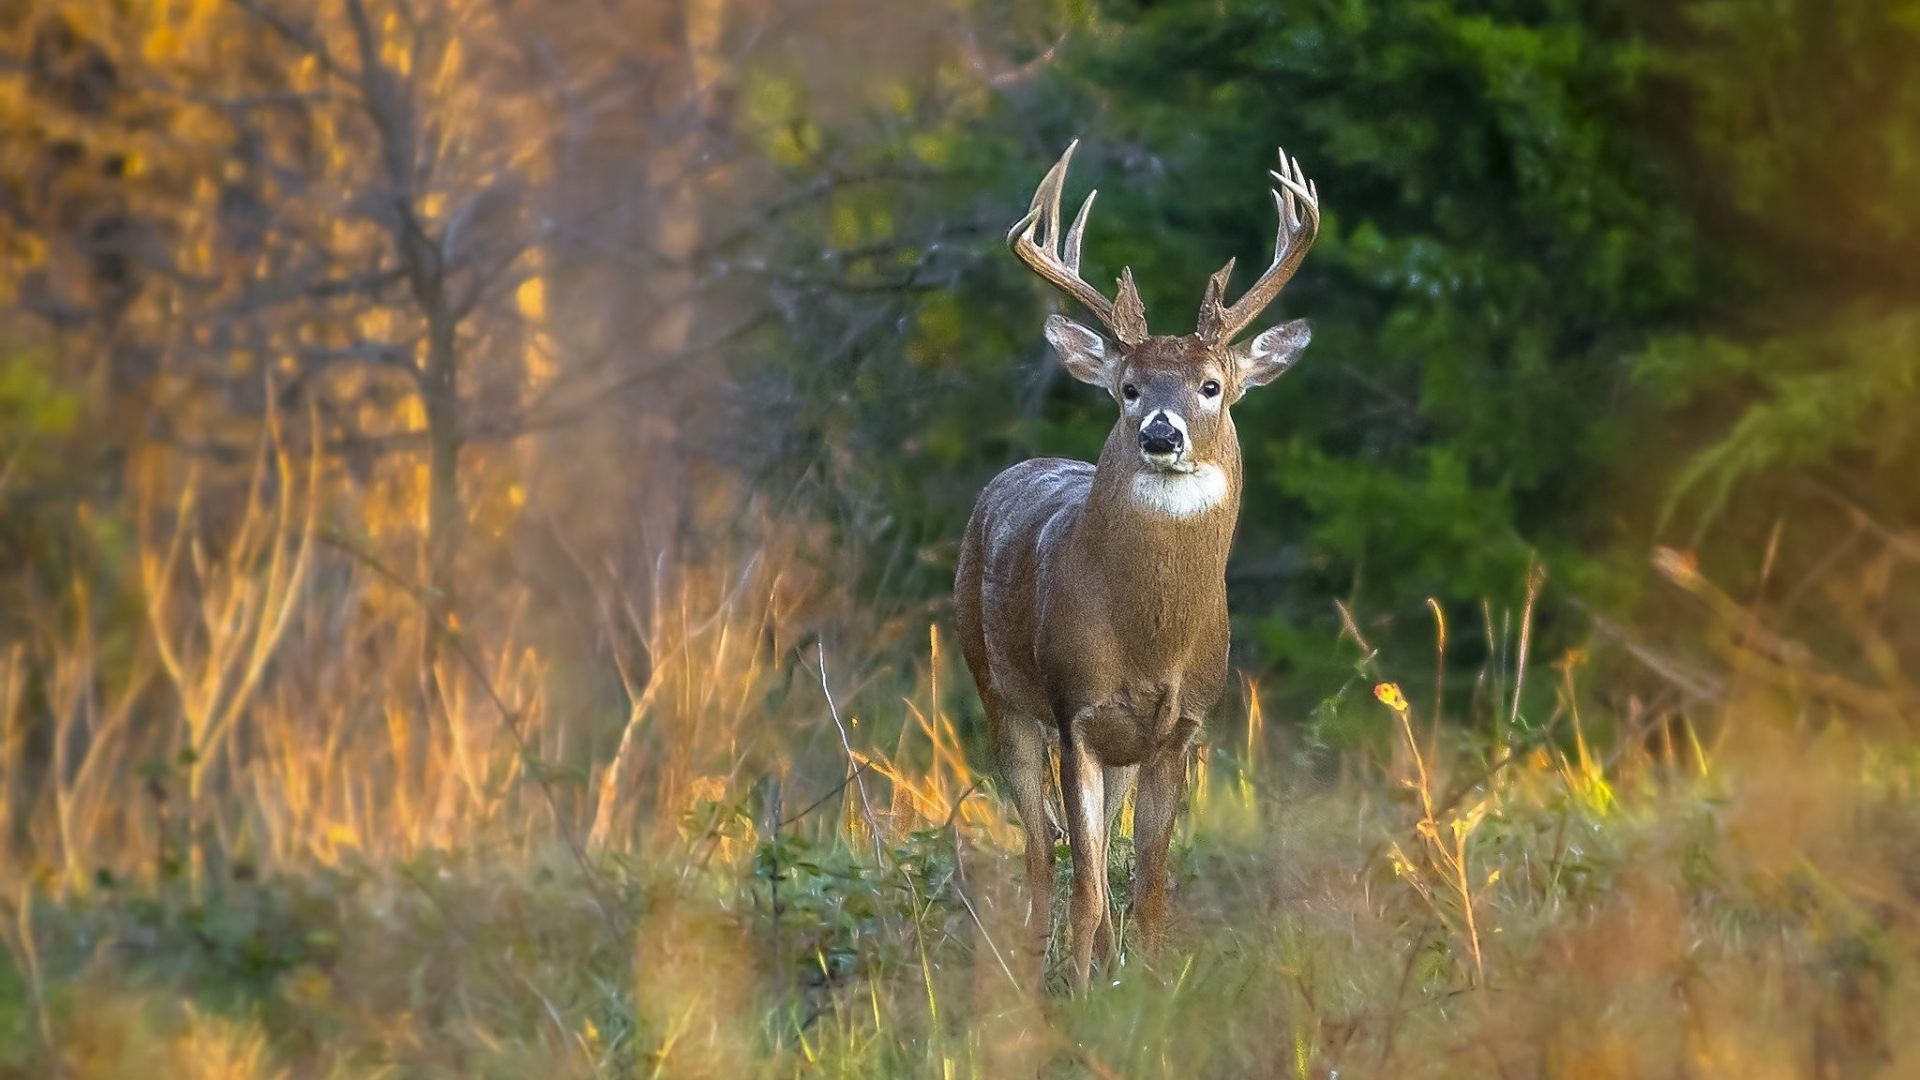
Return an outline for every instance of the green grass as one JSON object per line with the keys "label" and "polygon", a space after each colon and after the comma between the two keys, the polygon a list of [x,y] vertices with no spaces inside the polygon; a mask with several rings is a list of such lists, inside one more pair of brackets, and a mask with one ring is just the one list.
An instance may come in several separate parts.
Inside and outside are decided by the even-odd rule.
{"label": "green grass", "polygon": [[[1831,706],[1748,682],[1736,703],[1611,718],[1576,693],[1573,655],[1524,679],[1525,614],[1515,650],[1493,649],[1468,711],[1441,729],[1367,660],[1312,713],[1269,726],[1253,681],[1216,712],[1176,840],[1171,942],[1154,958],[1129,945],[1080,998],[1062,991],[1059,932],[1069,880],[1063,854],[1050,941],[1025,930],[1017,827],[952,716],[971,702],[933,632],[921,652],[900,624],[834,634],[868,646],[832,652],[790,605],[806,561],[774,553],[684,571],[674,597],[606,606],[598,640],[623,653],[617,687],[582,683],[578,657],[519,633],[517,617],[465,623],[438,658],[430,720],[421,714],[418,607],[350,560],[328,567],[338,594],[295,589],[305,537],[286,523],[214,558],[143,563],[192,581],[197,607],[156,605],[123,656],[101,648],[83,619],[0,657],[0,1076],[411,1077],[1805,1076],[1920,1075],[1920,891],[1920,761],[1910,737],[1852,722]],[[1123,828],[1112,863],[1114,895],[1125,898],[1131,851]]]}
{"label": "green grass", "polygon": [[[832,1076],[1901,1075],[1920,1065],[1920,1041],[1902,1021],[1915,1007],[1920,848],[1916,759],[1827,740],[1687,772],[1649,767],[1599,801],[1543,756],[1511,767],[1462,802],[1485,804],[1465,843],[1471,898],[1448,894],[1419,843],[1413,793],[1383,780],[1312,784],[1275,769],[1247,789],[1218,768],[1178,840],[1175,940],[1152,964],[1132,951],[1082,999],[1024,991],[1016,858],[979,826],[930,827],[885,843],[882,862],[833,801],[772,839],[758,835],[745,793],[728,792],[643,856],[592,858],[593,888],[564,846],[498,859],[476,851],[215,881],[96,882],[80,890],[27,886],[8,901],[10,963],[0,968],[0,1069],[11,1075],[133,1075],[170,1060],[186,1075],[411,1076]],[[1485,958],[1482,980],[1462,927],[1471,902]]]}

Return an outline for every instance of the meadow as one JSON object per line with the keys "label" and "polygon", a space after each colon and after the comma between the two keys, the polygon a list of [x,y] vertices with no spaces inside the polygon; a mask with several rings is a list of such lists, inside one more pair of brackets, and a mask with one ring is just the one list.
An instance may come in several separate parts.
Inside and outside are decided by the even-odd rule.
{"label": "meadow", "polygon": [[[649,609],[606,596],[604,633],[648,659],[609,715],[568,690],[568,663],[511,638],[513,623],[449,630],[435,670],[446,723],[413,724],[420,689],[399,626],[425,607],[362,555],[327,540],[290,472],[278,499],[253,504],[226,538],[142,551],[151,613],[145,657],[104,678],[101,643],[87,635],[16,645],[0,670],[7,733],[5,963],[0,969],[0,1071],[17,1076],[890,1076],[1899,1076],[1920,1064],[1912,1027],[1920,856],[1920,753],[1842,722],[1796,723],[1778,687],[1755,675],[1726,707],[1645,720],[1582,713],[1591,662],[1576,650],[1532,670],[1560,685],[1522,692],[1530,606],[1512,614],[1463,716],[1436,715],[1443,657],[1381,657],[1355,621],[1325,647],[1352,667],[1311,718],[1271,718],[1251,677],[1212,720],[1177,835],[1173,940],[1156,958],[1126,942],[1082,999],[1065,993],[1056,936],[1044,958],[1022,931],[1017,827],[977,744],[977,706],[940,628],[818,623],[832,577],[779,545],[685,570]],[[23,782],[26,649],[57,659],[42,693],[60,720],[45,778]],[[178,695],[179,727],[142,733],[127,718],[151,693]],[[1129,869],[1124,819],[1112,870],[1119,898]],[[1523,716],[1521,700],[1554,702],[1549,716]],[[1316,727],[1360,733],[1332,747]]]}

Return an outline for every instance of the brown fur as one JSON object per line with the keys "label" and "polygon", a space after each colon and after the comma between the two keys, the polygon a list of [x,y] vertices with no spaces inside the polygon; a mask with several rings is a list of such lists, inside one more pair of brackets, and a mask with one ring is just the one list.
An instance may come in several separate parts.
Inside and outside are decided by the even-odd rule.
{"label": "brown fur", "polygon": [[1106,892],[1107,837],[1129,785],[1136,782],[1134,915],[1149,951],[1157,951],[1165,926],[1168,843],[1184,780],[1186,752],[1226,682],[1229,638],[1224,578],[1242,490],[1239,447],[1229,408],[1249,387],[1266,384],[1287,369],[1305,347],[1311,332],[1301,320],[1266,330],[1244,346],[1229,344],[1284,288],[1312,243],[1320,222],[1317,190],[1283,150],[1273,195],[1280,221],[1273,261],[1237,302],[1225,302],[1232,261],[1209,279],[1195,334],[1152,337],[1130,271],[1123,271],[1113,301],[1082,279],[1078,265],[1092,194],[1063,234],[1060,198],[1074,148],[1071,144],[1038,186],[1027,213],[1008,233],[1009,248],[1028,268],[1096,315],[1113,340],[1056,314],[1045,332],[1073,377],[1108,390],[1122,410],[1096,466],[1059,459],[1030,460],[1000,473],[984,490],[969,521],[956,569],[955,608],[965,655],[982,699],[996,754],[1025,828],[1030,927],[1047,936],[1053,849],[1040,824],[1047,819],[1047,762],[1056,746],[1074,870],[1068,938],[1073,986],[1086,989],[1093,954],[1109,955],[1114,939]]}
{"label": "brown fur", "polygon": [[[1123,410],[1095,466],[1061,459],[1034,459],[1005,470],[982,492],[968,525],[957,565],[955,601],[963,648],[986,712],[993,745],[1028,833],[1026,849],[1030,923],[1045,936],[1052,875],[1051,842],[1045,831],[1047,754],[1057,747],[1075,871],[1069,941],[1073,984],[1085,987],[1093,954],[1111,950],[1112,932],[1105,887],[1107,835],[1136,769],[1134,914],[1149,949],[1157,947],[1164,930],[1168,844],[1184,780],[1186,751],[1226,684],[1229,639],[1224,571],[1240,502],[1242,460],[1228,405],[1265,372],[1248,373],[1244,354],[1193,338],[1155,337],[1143,342],[1097,372]],[[1163,409],[1186,420],[1188,464],[1216,467],[1225,477],[1225,494],[1212,508],[1177,518],[1142,505],[1130,493],[1136,477],[1152,470],[1140,451],[1140,426]],[[1200,388],[1210,380],[1221,386],[1211,409]],[[1138,402],[1125,402],[1123,387],[1138,388]]]}

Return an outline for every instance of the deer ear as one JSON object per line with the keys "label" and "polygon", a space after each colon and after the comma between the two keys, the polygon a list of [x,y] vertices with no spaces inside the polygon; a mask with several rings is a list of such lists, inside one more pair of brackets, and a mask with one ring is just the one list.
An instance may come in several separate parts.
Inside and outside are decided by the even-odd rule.
{"label": "deer ear", "polygon": [[1100,334],[1063,316],[1056,314],[1049,317],[1045,326],[1045,336],[1058,354],[1067,371],[1079,381],[1104,387],[1109,386],[1111,365],[1118,353]]}
{"label": "deer ear", "polygon": [[1308,344],[1311,336],[1311,326],[1307,319],[1296,319],[1265,330],[1235,351],[1242,388],[1265,385],[1277,378],[1294,364]]}

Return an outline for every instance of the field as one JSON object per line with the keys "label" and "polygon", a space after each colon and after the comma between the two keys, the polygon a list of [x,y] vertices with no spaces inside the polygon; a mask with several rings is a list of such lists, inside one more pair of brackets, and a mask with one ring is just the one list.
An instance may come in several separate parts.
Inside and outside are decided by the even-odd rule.
{"label": "field", "polygon": [[[110,694],[96,641],[59,641],[66,683],[41,688],[63,721],[47,783],[11,782],[1,985],[0,1068],[10,1075],[348,1076],[369,1075],[1721,1076],[1910,1074],[1920,1063],[1912,1027],[1920,866],[1920,757],[1899,741],[1783,722],[1756,692],[1750,708],[1642,729],[1578,712],[1585,657],[1561,657],[1556,712],[1528,725],[1497,667],[1482,672],[1481,712],[1436,725],[1432,707],[1348,639],[1326,643],[1356,665],[1310,722],[1276,722],[1253,680],[1214,718],[1177,837],[1173,941],[1159,958],[1126,947],[1081,1000],[1064,993],[1054,940],[1046,992],[1035,994],[1036,946],[1022,933],[1016,828],[973,739],[973,699],[940,635],[869,626],[867,653],[795,630],[801,566],[770,556],[684,574],[671,602],[606,609],[645,645],[652,671],[609,716],[566,688],[567,665],[507,639],[453,631],[437,668],[448,724],[415,729],[404,659],[378,666],[396,627],[288,601],[324,572],[367,612],[398,601],[366,560],[320,542],[290,514],[190,570],[153,552],[154,585],[178,573],[208,618],[151,624],[182,629]],[[163,686],[180,695],[198,738],[137,739],[126,723],[133,702]],[[23,653],[0,668],[13,764],[22,752]],[[1365,734],[1340,751],[1312,744],[1315,724]],[[1120,836],[1114,896],[1126,896],[1126,836]]]}

